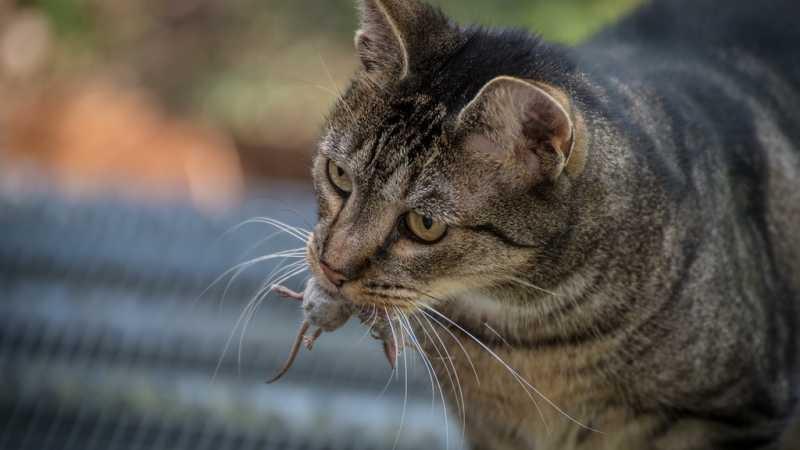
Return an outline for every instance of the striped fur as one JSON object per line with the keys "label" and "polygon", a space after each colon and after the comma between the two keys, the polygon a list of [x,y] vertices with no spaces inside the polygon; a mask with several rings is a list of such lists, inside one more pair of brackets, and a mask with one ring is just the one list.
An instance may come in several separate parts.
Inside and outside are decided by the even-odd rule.
{"label": "striped fur", "polygon": [[[563,50],[522,32],[457,26],[439,12],[414,0],[363,0],[359,51],[369,58],[332,111],[313,167],[321,211],[308,258],[319,280],[321,258],[349,278],[339,293],[358,305],[432,305],[464,329],[451,327],[478,370],[479,384],[456,342],[446,338],[466,397],[467,433],[476,449],[687,449],[774,449],[794,414],[797,392],[797,327],[800,278],[800,62],[799,5],[788,0],[758,2],[660,1],[649,4],[579,48]],[[566,108],[574,125],[580,155],[554,180],[514,176],[518,168],[480,158],[464,143],[478,130],[458,124],[459,114],[491,80],[504,75],[545,86]],[[449,225],[446,237],[436,245],[424,246],[404,237],[397,218],[414,209]],[[476,336],[563,411],[534,396],[541,412],[511,375],[464,332]],[[357,186],[348,199],[338,195],[325,176],[325,163],[331,158],[347,170]],[[409,52],[389,55],[380,65],[380,50]],[[438,364],[439,377],[447,383],[446,366]]]}

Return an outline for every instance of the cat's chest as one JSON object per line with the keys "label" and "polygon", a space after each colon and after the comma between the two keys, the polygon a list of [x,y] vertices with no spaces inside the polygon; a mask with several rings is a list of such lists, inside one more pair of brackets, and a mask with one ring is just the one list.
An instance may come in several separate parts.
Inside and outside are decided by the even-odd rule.
{"label": "cat's chest", "polygon": [[[450,349],[452,365],[450,371],[456,370],[460,387],[450,384],[456,378],[448,375],[443,365],[437,364],[437,373],[445,388],[452,414],[460,417],[462,397],[466,415],[466,432],[476,444],[476,448],[553,450],[610,450],[639,445],[646,434],[654,425],[649,418],[635,418],[626,408],[616,392],[598,370],[590,367],[591,356],[567,350],[549,352],[528,350],[493,349],[493,355],[478,344],[462,341],[463,349],[459,346]],[[604,431],[615,430],[613,434]]]}
{"label": "cat's chest", "polygon": [[[627,420],[620,398],[604,372],[605,358],[613,348],[613,342],[602,340],[578,346],[558,345],[539,347],[493,342],[475,332],[453,328],[451,334],[441,333],[443,340],[436,340],[436,349],[428,341],[426,353],[433,355],[432,362],[445,393],[449,398],[449,406],[454,416],[460,417],[465,409],[467,433],[474,440],[486,440],[479,448],[517,449],[522,448],[541,450],[604,449],[607,438],[596,431],[608,427],[619,430]],[[483,436],[490,430],[493,436]]]}
{"label": "cat's chest", "polygon": [[[570,443],[590,440],[596,420],[612,402],[615,395],[599,374],[593,373],[584,362],[589,359],[578,352],[545,352],[527,349],[485,348],[478,344],[466,340],[449,348],[451,366],[444,368],[445,359],[436,365],[439,378],[446,384],[451,408],[461,409],[462,394],[467,417],[468,435],[470,427],[495,429],[514,438],[518,445],[539,449],[555,448],[562,449],[578,448]],[[457,379],[451,373],[458,373]]]}

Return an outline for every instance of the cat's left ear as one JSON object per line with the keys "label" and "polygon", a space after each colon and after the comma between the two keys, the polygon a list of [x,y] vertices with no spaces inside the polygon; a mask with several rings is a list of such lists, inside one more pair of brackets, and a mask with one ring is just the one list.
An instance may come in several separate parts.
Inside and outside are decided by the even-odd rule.
{"label": "cat's left ear", "polygon": [[555,181],[565,170],[570,174],[579,173],[583,168],[583,158],[575,148],[579,145],[582,122],[573,112],[568,96],[557,88],[513,77],[501,76],[489,81],[458,115],[457,127],[464,135],[466,149],[478,157],[495,162],[506,169],[509,174],[532,185],[546,180]]}

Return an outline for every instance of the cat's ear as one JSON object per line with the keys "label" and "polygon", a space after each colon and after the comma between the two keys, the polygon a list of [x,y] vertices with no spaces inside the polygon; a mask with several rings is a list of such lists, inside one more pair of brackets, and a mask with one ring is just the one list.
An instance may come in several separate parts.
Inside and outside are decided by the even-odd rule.
{"label": "cat's ear", "polygon": [[384,81],[391,79],[397,80],[405,78],[416,67],[423,66],[433,58],[453,49],[460,41],[461,37],[456,27],[437,9],[417,0],[359,0],[361,22],[360,27],[355,36],[355,47],[363,68],[370,75],[377,79]]}
{"label": "cat's ear", "polygon": [[556,88],[517,78],[502,76],[493,79],[484,86],[475,97],[460,113],[457,119],[457,127],[463,133],[467,150],[507,168],[516,177],[533,184],[546,180],[556,180],[561,174],[573,155],[576,142],[576,129],[568,96]]}

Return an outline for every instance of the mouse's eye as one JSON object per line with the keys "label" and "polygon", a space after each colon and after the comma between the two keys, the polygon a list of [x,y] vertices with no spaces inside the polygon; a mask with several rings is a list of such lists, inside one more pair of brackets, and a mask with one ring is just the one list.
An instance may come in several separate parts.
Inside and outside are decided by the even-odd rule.
{"label": "mouse's eye", "polygon": [[443,223],[436,221],[431,218],[412,211],[407,214],[405,218],[405,224],[409,232],[418,240],[424,243],[431,244],[440,240],[445,234],[447,230],[447,226]]}
{"label": "mouse's eye", "polygon": [[351,178],[343,168],[332,160],[328,160],[327,167],[327,171],[329,179],[332,185],[344,195],[346,195],[352,192],[353,186]]}

